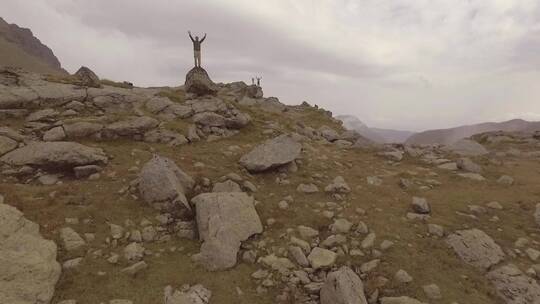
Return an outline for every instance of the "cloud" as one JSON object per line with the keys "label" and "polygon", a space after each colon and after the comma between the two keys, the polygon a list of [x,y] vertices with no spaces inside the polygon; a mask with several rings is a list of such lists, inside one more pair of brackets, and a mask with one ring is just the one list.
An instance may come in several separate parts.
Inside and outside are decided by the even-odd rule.
{"label": "cloud", "polygon": [[185,1],[160,0],[152,1],[138,0],[95,1],[70,0],[32,1],[4,0],[0,3],[0,11],[9,13],[4,17],[7,21],[31,28],[38,37],[52,48],[67,70],[74,71],[81,65],[91,66],[100,76],[120,80],[129,80],[139,85],[178,85],[193,62],[191,45],[186,33],[188,29],[201,34],[207,31],[208,37],[203,46],[203,64],[217,81],[249,80],[253,75],[262,75],[265,94],[277,96],[288,104],[307,100],[341,114],[354,114],[369,125],[410,129],[437,128],[475,122],[496,117],[507,117],[507,113],[540,113],[538,81],[540,65],[540,3],[535,0],[455,0],[382,1],[372,0],[286,0],[264,1],[231,0]]}

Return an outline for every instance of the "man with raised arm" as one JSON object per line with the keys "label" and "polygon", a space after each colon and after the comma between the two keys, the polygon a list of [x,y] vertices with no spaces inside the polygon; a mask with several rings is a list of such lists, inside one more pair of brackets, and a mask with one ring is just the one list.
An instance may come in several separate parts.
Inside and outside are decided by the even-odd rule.
{"label": "man with raised arm", "polygon": [[193,37],[190,31],[188,31],[189,36],[192,42],[193,42],[194,52],[195,67],[201,67],[201,45],[203,41],[204,41],[206,37],[206,32],[204,35],[202,39],[200,41],[198,36]]}

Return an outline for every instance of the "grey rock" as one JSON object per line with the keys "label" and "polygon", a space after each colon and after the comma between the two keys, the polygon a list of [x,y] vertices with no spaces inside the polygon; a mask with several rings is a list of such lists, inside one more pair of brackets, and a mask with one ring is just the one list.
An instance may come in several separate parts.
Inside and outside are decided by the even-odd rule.
{"label": "grey rock", "polygon": [[126,120],[115,122],[111,124],[106,126],[103,130],[104,136],[108,138],[114,138],[118,136],[128,137],[132,137],[136,135],[142,135],[146,132],[157,127],[160,122],[155,119],[150,117],[144,116],[139,117],[131,117]]}
{"label": "grey rock", "polygon": [[470,159],[468,158],[461,158],[457,160],[457,167],[461,170],[474,173],[481,173],[482,171],[482,167],[475,163]]}
{"label": "grey rock", "polygon": [[514,265],[509,264],[490,271],[486,276],[486,277],[495,287],[499,296],[508,304],[538,304],[540,300],[540,287],[535,280],[522,273],[522,271]]}
{"label": "grey rock", "polygon": [[70,139],[83,138],[87,138],[93,136],[98,133],[103,129],[103,125],[97,123],[87,122],[74,122],[76,123],[68,124],[64,125],[64,129],[66,136]]}
{"label": "grey rock", "polygon": [[431,210],[430,206],[425,198],[415,197],[414,196],[412,202],[411,206],[414,212],[418,213],[419,214],[428,214],[432,211]]}
{"label": "grey rock", "polygon": [[14,150],[1,157],[0,161],[13,165],[21,166],[26,165],[33,165],[37,166],[61,168],[93,164],[98,165],[103,165],[107,163],[108,159],[103,150],[97,148],[93,148],[72,142],[32,142],[25,146]]}
{"label": "grey rock", "polygon": [[484,155],[489,153],[486,148],[477,142],[473,140],[467,139],[462,139],[450,145],[444,147],[443,150],[455,153],[462,156],[479,156]]}
{"label": "grey rock", "polygon": [[469,230],[463,230],[457,231],[447,237],[446,241],[449,246],[452,247],[458,256],[467,263],[475,267],[485,270],[499,263],[504,259],[505,255],[501,248],[484,232],[478,229],[471,229]]}
{"label": "grey rock", "polygon": [[65,227],[60,230],[60,236],[63,242],[64,248],[68,251],[76,250],[86,245],[86,243],[82,237],[75,231],[71,228],[69,227]]}
{"label": "grey rock", "polygon": [[240,187],[236,182],[229,180],[227,180],[227,181],[219,183],[214,184],[213,189],[212,187],[212,192],[242,192],[242,191]]}
{"label": "grey rock", "polygon": [[8,205],[0,204],[0,303],[34,304],[38,303],[49,304],[53,296],[55,287],[61,272],[60,264],[56,261],[57,248],[54,242],[44,239],[39,232],[39,226],[35,223],[27,220],[19,210]]}
{"label": "grey rock", "polygon": [[204,112],[196,114],[193,117],[193,122],[198,125],[202,126],[211,127],[225,127],[226,125],[226,118],[223,116],[213,112]]}
{"label": "grey rock", "polygon": [[192,286],[187,290],[185,291],[172,290],[174,289],[170,286],[166,286],[164,293],[164,304],[208,304],[210,301],[212,295],[211,291],[207,289],[203,286],[199,284]]}
{"label": "grey rock", "polygon": [[310,194],[310,193],[314,193],[319,192],[319,191],[318,187],[314,184],[305,184],[301,183],[303,184],[299,184],[296,190],[298,192]]}
{"label": "grey rock", "polygon": [[4,136],[0,136],[0,156],[1,156],[17,148],[18,144],[17,141],[14,140],[10,138]]}
{"label": "grey rock", "polygon": [[186,92],[195,94],[199,96],[208,95],[214,95],[218,92],[218,88],[210,78],[207,72],[203,68],[195,67],[189,71],[186,76],[185,87]]}
{"label": "grey rock", "polygon": [[91,70],[88,68],[84,66],[83,66],[73,75],[79,79],[81,84],[85,86],[98,88],[101,87],[101,83],[98,76]]}
{"label": "grey rock", "polygon": [[365,296],[363,283],[357,274],[349,268],[345,266],[336,271],[329,273],[323,286],[320,291],[321,304],[366,304],[368,303]]}
{"label": "grey rock", "polygon": [[61,141],[65,139],[66,137],[66,135],[63,128],[60,126],[56,127],[55,127],[47,131],[43,134],[43,140],[46,141]]}
{"label": "grey rock", "polygon": [[160,210],[166,211],[174,210],[179,203],[183,205],[186,210],[190,211],[191,208],[185,195],[190,193],[195,183],[191,177],[183,171],[170,159],[156,154],[143,167],[139,175],[139,182],[138,187],[142,198],[149,204]]}
{"label": "grey rock", "polygon": [[268,140],[254,148],[254,149],[247,154],[241,157],[240,164],[246,168],[249,172],[260,172],[281,166],[290,163],[300,156],[302,145],[287,135],[283,135],[278,137]]}
{"label": "grey rock", "polygon": [[203,242],[200,253],[194,256],[195,260],[211,271],[228,269],[236,265],[237,253],[240,247],[242,241],[247,240],[251,235],[255,234],[262,233],[263,229],[262,224],[254,207],[254,199],[243,192],[234,192],[226,193],[222,192],[220,193],[203,193],[193,198],[191,202],[195,205],[196,211],[196,219],[200,238]]}
{"label": "grey rock", "polygon": [[323,248],[317,247],[316,247],[312,249],[312,250],[308,257],[307,257],[309,261],[311,266],[315,269],[331,267],[335,262],[337,258],[337,254],[334,252]]}

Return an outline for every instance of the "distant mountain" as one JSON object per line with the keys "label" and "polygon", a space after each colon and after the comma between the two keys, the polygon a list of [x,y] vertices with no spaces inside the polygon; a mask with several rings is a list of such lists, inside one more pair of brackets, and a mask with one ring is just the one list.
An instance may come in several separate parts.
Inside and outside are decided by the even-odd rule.
{"label": "distant mountain", "polygon": [[524,132],[530,132],[540,130],[540,122],[531,122],[520,119],[516,119],[503,122],[490,122],[478,124],[462,126],[453,128],[430,130],[417,133],[409,137],[406,141],[407,144],[432,144],[436,143],[441,144],[451,144],[461,139],[480,133],[495,131],[500,131],[513,132],[517,131]]}
{"label": "distant mountain", "polygon": [[22,28],[15,24],[8,24],[5,20],[0,17],[0,66],[6,66],[22,68],[29,71],[47,74],[63,74],[68,73],[62,68],[58,59],[50,48],[45,45],[37,38],[33,34],[30,29]]}
{"label": "distant mountain", "polygon": [[404,142],[407,138],[413,134],[414,132],[397,130],[376,128],[371,128],[366,125],[356,117],[352,115],[339,115],[335,117],[342,121],[344,125],[347,129],[354,130],[361,134],[363,136],[375,142],[382,143],[400,143]]}

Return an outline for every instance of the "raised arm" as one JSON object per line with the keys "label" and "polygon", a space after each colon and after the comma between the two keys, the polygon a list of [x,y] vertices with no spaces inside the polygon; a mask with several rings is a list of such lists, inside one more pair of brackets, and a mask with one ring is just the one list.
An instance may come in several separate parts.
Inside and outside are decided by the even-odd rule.
{"label": "raised arm", "polygon": [[188,31],[189,36],[192,42],[194,42],[195,41],[193,37],[192,36],[190,31]]}
{"label": "raised arm", "polygon": [[206,32],[203,37],[200,41],[201,43],[205,40],[206,36]]}

